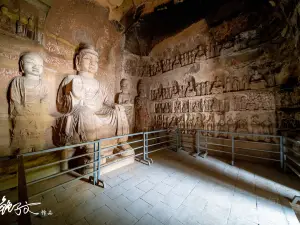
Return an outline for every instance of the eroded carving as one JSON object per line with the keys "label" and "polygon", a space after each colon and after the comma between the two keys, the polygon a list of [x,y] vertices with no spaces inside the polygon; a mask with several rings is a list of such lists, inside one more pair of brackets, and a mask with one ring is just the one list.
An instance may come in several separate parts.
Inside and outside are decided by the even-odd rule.
{"label": "eroded carving", "polygon": [[23,153],[42,150],[44,148],[45,140],[45,130],[49,122],[49,119],[47,105],[47,98],[48,94],[47,85],[43,79],[43,59],[36,53],[26,53],[21,57],[20,66],[22,72],[24,76],[19,76],[14,78],[11,84],[9,93],[10,101],[10,114],[12,121],[12,136],[11,149],[16,153]]}

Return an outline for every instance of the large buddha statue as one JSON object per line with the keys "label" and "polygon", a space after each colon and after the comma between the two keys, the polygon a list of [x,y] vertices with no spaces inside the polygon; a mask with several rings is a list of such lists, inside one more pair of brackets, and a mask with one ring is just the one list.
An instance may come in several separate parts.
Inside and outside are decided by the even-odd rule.
{"label": "large buddha statue", "polygon": [[[69,75],[63,79],[58,91],[57,100],[57,110],[65,115],[58,119],[55,133],[58,134],[57,145],[63,145],[96,140],[102,138],[123,135],[129,133],[128,121],[126,116],[124,107],[120,105],[109,102],[108,97],[108,92],[105,86],[93,77],[98,73],[98,53],[94,50],[92,46],[81,45],[75,57],[75,66],[77,71],[77,75]],[[127,141],[127,136],[118,140],[118,143]],[[128,149],[129,145],[124,145],[121,150]],[[86,147],[88,152],[93,151],[90,147]]]}
{"label": "large buddha statue", "polygon": [[44,148],[45,140],[45,131],[49,121],[49,118],[47,106],[47,94],[48,96],[47,85],[42,81],[43,71],[43,59],[36,53],[25,53],[20,60],[20,68],[24,76],[19,76],[14,78],[11,84],[9,92],[10,105],[10,115],[12,122],[12,133],[11,148],[14,153],[23,153],[41,150]]}

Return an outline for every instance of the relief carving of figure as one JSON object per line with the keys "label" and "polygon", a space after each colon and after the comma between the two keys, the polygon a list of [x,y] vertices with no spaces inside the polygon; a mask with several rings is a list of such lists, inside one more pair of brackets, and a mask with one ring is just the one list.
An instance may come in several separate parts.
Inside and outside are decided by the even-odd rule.
{"label": "relief carving of figure", "polygon": [[42,80],[43,72],[43,59],[36,53],[25,53],[20,60],[20,68],[23,73],[23,76],[17,77],[14,78],[10,86],[9,95],[10,103],[9,101],[10,115],[12,122],[12,132],[11,148],[15,154],[41,150],[44,148],[45,140],[45,130],[49,124],[50,118],[48,115],[47,100],[48,92],[46,83]]}
{"label": "relief carving of figure", "polygon": [[236,77],[234,77],[232,83],[232,91],[239,91],[240,87],[239,86],[239,79]]}
{"label": "relief carving of figure", "polygon": [[170,122],[169,121],[169,126],[170,128],[174,128],[177,127],[177,120],[176,116],[172,116]]}
{"label": "relief carving of figure", "polygon": [[[217,124],[216,127],[216,129],[217,131],[226,132],[228,131],[228,128],[225,122],[225,116],[223,113],[221,116],[220,114],[220,119]],[[227,138],[228,135],[225,133],[218,133],[217,137],[222,137]]]}
{"label": "relief carving of figure", "polygon": [[248,84],[249,84],[248,77],[245,75],[244,75],[241,80],[240,86],[240,90],[245,90],[249,89]]}
{"label": "relief carving of figure", "polygon": [[[207,120],[206,121],[206,130],[209,131],[213,131],[214,129],[215,122],[214,119],[214,114],[212,113],[210,113]],[[213,133],[207,133],[208,136],[213,136]]]}
{"label": "relief carving of figure", "polygon": [[236,124],[231,115],[229,115],[227,119],[227,124],[229,133],[230,132],[236,132]]}
{"label": "relief carving of figure", "polygon": [[122,79],[120,83],[121,93],[118,93],[117,99],[117,103],[120,104],[133,104],[133,98],[130,93],[130,84],[128,80],[126,79]]}
{"label": "relief carving of figure", "polygon": [[207,81],[205,83],[205,95],[209,95],[210,93],[210,83],[211,82]]}
{"label": "relief carving of figure", "polygon": [[262,89],[266,87],[267,85],[267,83],[264,78],[263,75],[259,74],[260,73],[256,70],[252,70],[250,73],[250,79],[249,84],[251,89]]}
{"label": "relief carving of figure", "polygon": [[195,78],[189,74],[186,74],[185,77],[185,81],[184,79],[186,87],[185,92],[185,97],[191,97],[196,96],[196,87]]}
{"label": "relief carving of figure", "polygon": [[199,114],[198,118],[197,116],[196,118],[195,127],[198,129],[204,130],[204,119],[202,115],[203,114]]}
{"label": "relief carving of figure", "polygon": [[158,90],[157,96],[157,100],[162,100],[164,96],[163,89],[164,91],[163,86],[164,85],[160,84]]}
{"label": "relief carving of figure", "polygon": [[177,81],[175,80],[173,80],[172,83],[172,88],[171,92],[172,98],[178,98],[179,96],[179,86]]}
{"label": "relief carving of figure", "polygon": [[202,95],[201,84],[202,83],[198,83],[196,86],[196,94],[197,96],[201,96]]}
{"label": "relief carving of figure", "polygon": [[223,93],[224,89],[224,84],[220,77],[218,75],[217,77],[216,75],[215,80],[216,81],[212,82],[210,92],[208,93],[213,94],[218,94]]}
{"label": "relief carving of figure", "polygon": [[203,102],[202,98],[196,103],[198,104],[198,108],[199,112],[203,112]]}
{"label": "relief carving of figure", "polygon": [[201,96],[207,95],[206,94],[206,83],[204,82],[202,82],[200,83],[201,87]]}
{"label": "relief carving of figure", "polygon": [[[248,122],[247,118],[241,118],[240,115],[237,115],[238,119],[237,120],[237,127],[236,132],[239,133],[248,133]],[[239,135],[240,138],[243,139],[246,137],[243,135]]]}
{"label": "relief carving of figure", "polygon": [[188,131],[186,132],[190,133],[193,133],[194,125],[194,117],[191,115],[189,115],[187,122],[187,127]]}
{"label": "relief carving of figure", "polygon": [[181,101],[177,101],[175,102],[174,111],[176,113],[181,113]]}
{"label": "relief carving of figure", "polygon": [[138,84],[138,94],[135,99],[135,118],[136,132],[148,131],[150,128],[150,118],[148,110],[148,99],[146,95],[145,88],[145,84],[141,81],[139,81]]}
{"label": "relief carving of figure", "polygon": [[[263,133],[266,134],[273,135],[273,125],[272,121],[270,117],[267,118],[269,119],[267,119],[262,123],[263,129]],[[267,142],[271,142],[272,138],[270,137],[265,137],[264,141],[265,140]]]}
{"label": "relief carving of figure", "polygon": [[182,109],[182,113],[188,113],[189,111],[189,101],[184,101],[183,104]]}
{"label": "relief carving of figure", "polygon": [[185,92],[186,90],[184,85],[180,85],[179,88],[179,98],[184,98],[185,96]]}
{"label": "relief carving of figure", "polygon": [[[254,115],[253,117],[252,115],[251,121],[251,125],[252,133],[255,134],[262,134],[262,130],[261,121],[260,123],[258,115]],[[253,135],[253,140],[255,141],[259,141],[260,139],[260,137],[255,135],[254,137]]]}
{"label": "relief carving of figure", "polygon": [[180,130],[181,128],[182,132],[184,132],[185,126],[185,124],[184,115],[180,115],[182,116],[179,116],[178,121],[178,126]]}
{"label": "relief carving of figure", "polygon": [[232,88],[231,87],[232,83],[231,85],[231,81],[230,77],[227,77],[226,80],[225,90],[226,92],[230,92]]}
{"label": "relief carving of figure", "polygon": [[[60,85],[57,96],[57,110],[65,115],[58,119],[54,134],[59,136],[56,139],[58,145],[65,145],[70,143],[74,143],[92,141],[100,138],[118,135],[129,134],[129,127],[127,118],[124,107],[117,104],[115,105],[108,101],[108,90],[97,80],[94,77],[98,71],[98,60],[99,56],[92,46],[85,45],[81,45],[75,57],[75,64],[77,72],[77,75],[69,75],[63,79]],[[131,147],[127,144],[126,146],[127,137],[118,140],[119,143],[126,143],[118,150],[126,150]],[[87,146],[84,151],[92,152],[94,148]],[[139,101],[136,105],[147,105],[140,98]],[[136,110],[138,119],[141,116],[140,111]],[[85,159],[89,162],[92,158]],[[148,116],[147,121],[151,120]],[[139,121],[135,124],[141,124]],[[143,116],[143,121],[146,121]]]}
{"label": "relief carving of figure", "polygon": [[217,112],[221,111],[220,110],[220,100],[216,99],[218,98],[213,98],[212,101],[212,111]]}

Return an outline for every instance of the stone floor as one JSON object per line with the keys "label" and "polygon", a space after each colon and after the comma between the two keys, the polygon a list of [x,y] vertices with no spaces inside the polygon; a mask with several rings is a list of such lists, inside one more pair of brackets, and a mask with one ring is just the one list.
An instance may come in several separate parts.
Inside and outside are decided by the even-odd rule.
{"label": "stone floor", "polygon": [[80,181],[61,187],[42,196],[33,198],[31,202],[42,201],[41,207],[31,207],[32,211],[51,210],[53,215],[41,218],[32,216],[33,225],[45,224],[58,225],[99,225],[103,224],[112,225],[244,225],[294,225],[299,224],[298,220],[287,199],[300,194],[297,190],[300,190],[300,182],[295,176],[289,176],[269,167],[247,163],[239,163],[234,167],[217,159],[209,157],[205,159],[196,159],[182,152],[163,151],[152,155],[154,162],[150,167],[137,162],[131,165],[105,175],[102,179],[106,180],[107,188],[103,189]]}

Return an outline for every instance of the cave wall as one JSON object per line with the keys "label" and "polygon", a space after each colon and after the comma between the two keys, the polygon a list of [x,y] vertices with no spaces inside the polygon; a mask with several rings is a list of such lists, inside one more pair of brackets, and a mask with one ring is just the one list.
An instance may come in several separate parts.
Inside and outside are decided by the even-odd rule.
{"label": "cave wall", "polygon": [[[288,92],[283,87],[287,81],[287,77],[295,76],[296,84],[300,71],[294,68],[292,73],[290,66],[295,60],[291,55],[283,53],[282,47],[286,41],[280,36],[271,36],[269,31],[273,29],[256,23],[249,26],[249,15],[241,14],[214,27],[209,26],[205,19],[201,20],[179,33],[162,41],[153,48],[148,56],[136,59],[128,54],[124,64],[124,73],[143,80],[149,85],[147,90],[149,102],[148,109],[151,119],[151,129],[157,129],[173,127],[188,129],[196,129],[224,131],[243,133],[268,134],[272,135],[281,134],[288,130],[299,130],[299,113],[297,111],[282,110],[286,108],[298,108],[300,103],[299,92],[297,86]],[[239,138],[249,141],[257,141],[270,143],[278,143],[278,139],[274,138],[244,136]],[[255,157],[266,157],[265,153],[258,152]],[[268,158],[276,156],[268,153]],[[216,138],[222,134],[215,134]],[[256,19],[261,22],[261,17]]]}
{"label": "cave wall", "polygon": [[[52,127],[56,117],[62,116],[57,112],[56,105],[56,100],[57,90],[62,80],[66,75],[75,74],[73,60],[75,51],[78,46],[82,42],[94,45],[99,53],[99,71],[96,78],[108,88],[110,101],[114,102],[114,97],[119,88],[121,64],[121,48],[122,38],[121,34],[117,32],[114,26],[108,19],[108,10],[96,4],[95,1],[75,0],[62,1],[54,0],[51,6],[43,4],[39,1],[32,0],[28,1],[22,0],[20,5],[15,1],[11,1],[1,0],[0,5],[2,6],[0,14],[0,62],[1,90],[0,99],[1,103],[0,112],[0,124],[1,128],[0,135],[0,156],[6,156],[14,154],[14,150],[10,148],[11,132],[12,125],[9,116],[9,98],[8,87],[13,78],[17,76],[21,76],[18,63],[21,54],[28,51],[34,51],[39,53],[44,59],[44,78],[48,84],[49,93],[48,98],[48,109],[51,120],[45,131],[44,137],[46,141],[44,149],[53,147],[52,136]],[[33,34],[24,31],[29,27],[28,20],[31,16],[33,20]],[[24,30],[18,33],[16,31],[16,26],[19,16],[19,11],[21,16],[21,26]]]}

